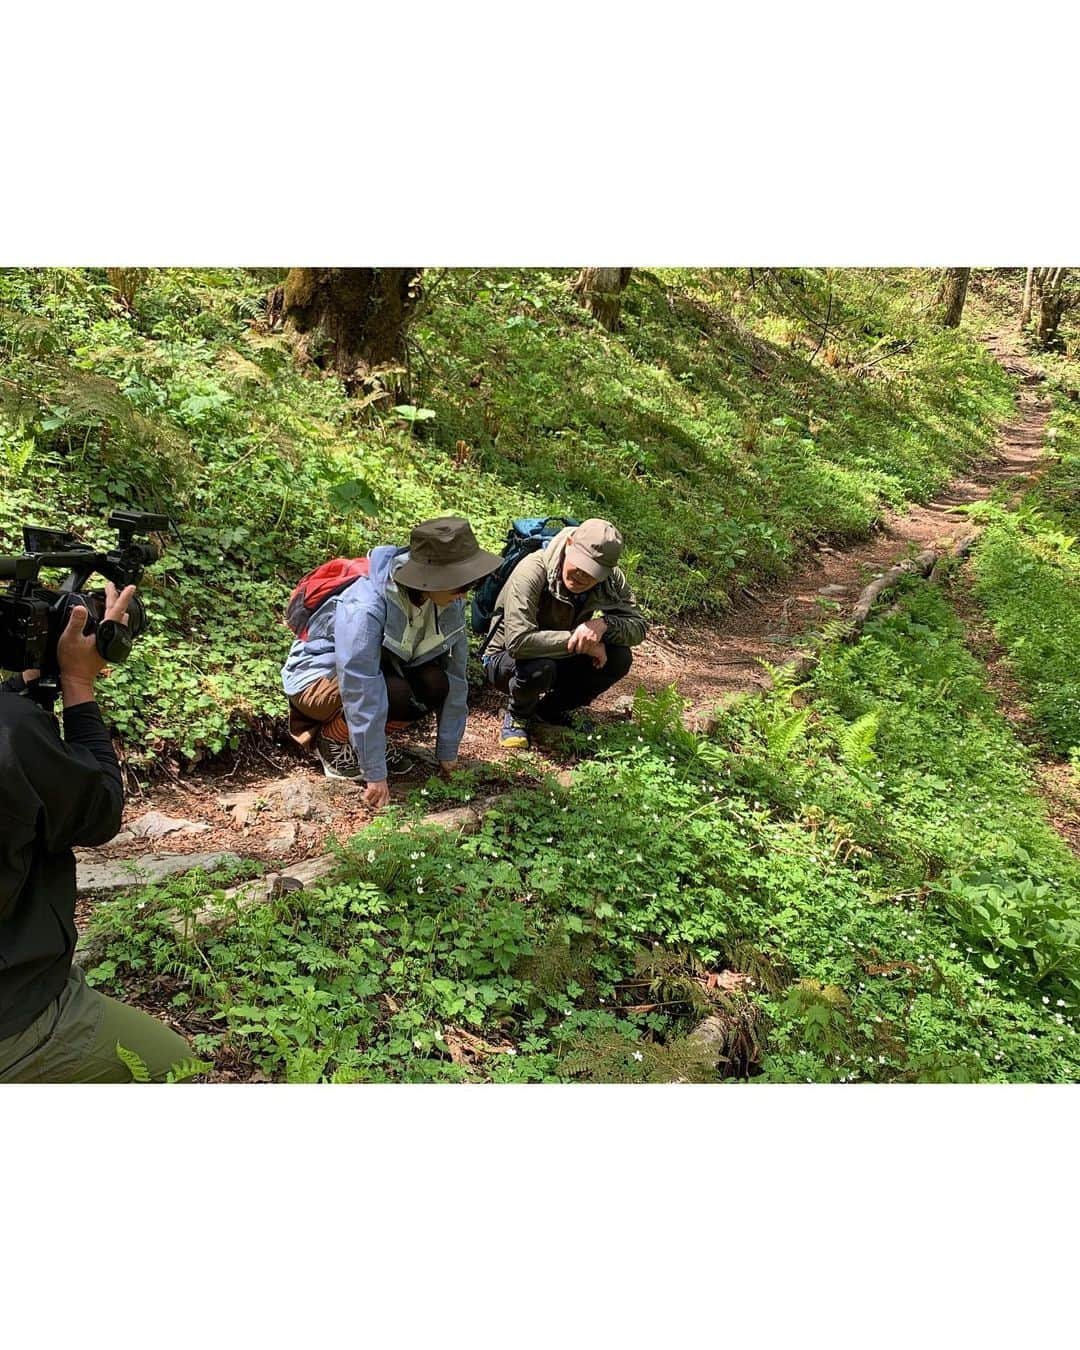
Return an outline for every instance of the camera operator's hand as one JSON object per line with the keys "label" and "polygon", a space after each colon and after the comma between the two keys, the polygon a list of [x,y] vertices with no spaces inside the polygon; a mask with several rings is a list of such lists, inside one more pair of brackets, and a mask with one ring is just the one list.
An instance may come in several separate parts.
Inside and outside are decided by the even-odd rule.
{"label": "camera operator's hand", "polygon": [[[84,606],[75,606],[56,646],[64,708],[94,700],[94,682],[107,665],[97,649],[95,635],[83,635],[87,612]],[[128,621],[127,609],[136,589],[132,584],[119,593],[110,581],[106,586],[105,620],[112,620],[126,625]]]}

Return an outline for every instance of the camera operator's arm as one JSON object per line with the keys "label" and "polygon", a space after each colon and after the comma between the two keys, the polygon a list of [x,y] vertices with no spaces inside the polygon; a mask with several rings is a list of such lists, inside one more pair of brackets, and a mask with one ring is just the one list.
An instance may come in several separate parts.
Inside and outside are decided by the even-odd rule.
{"label": "camera operator's arm", "polygon": [[[84,803],[81,817],[68,823],[55,822],[66,846],[77,844],[90,846],[106,842],[119,831],[123,805],[122,778],[109,736],[94,698],[94,683],[106,664],[97,650],[95,638],[82,632],[86,617],[85,608],[74,607],[59,641],[57,651],[64,710],[64,740],[68,750],[88,767],[92,765],[98,769],[98,790],[92,794],[92,800]],[[105,618],[127,623],[126,609],[135,589],[132,585],[119,594],[111,583],[106,586]]]}

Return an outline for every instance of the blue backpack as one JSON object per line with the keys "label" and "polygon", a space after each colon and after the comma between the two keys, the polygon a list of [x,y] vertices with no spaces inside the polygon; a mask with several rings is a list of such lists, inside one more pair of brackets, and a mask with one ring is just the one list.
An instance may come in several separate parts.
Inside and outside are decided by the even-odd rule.
{"label": "blue backpack", "polygon": [[495,609],[495,603],[503,586],[516,566],[525,556],[543,547],[564,528],[575,527],[581,523],[578,519],[554,516],[546,518],[521,518],[513,521],[501,553],[503,561],[497,569],[482,580],[473,592],[471,600],[471,627],[477,635],[488,634]]}

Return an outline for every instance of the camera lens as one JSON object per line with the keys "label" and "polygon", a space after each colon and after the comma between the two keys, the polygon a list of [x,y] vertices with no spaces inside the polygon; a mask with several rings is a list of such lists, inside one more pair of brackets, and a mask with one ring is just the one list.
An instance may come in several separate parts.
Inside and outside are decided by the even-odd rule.
{"label": "camera lens", "polygon": [[132,597],[127,609],[128,621],[128,630],[132,639],[140,635],[147,628],[147,614],[140,598],[136,595]]}
{"label": "camera lens", "polygon": [[104,613],[104,598],[101,592],[101,603],[96,606],[95,600],[98,593],[61,592],[53,604],[53,612],[56,617],[57,637],[65,630],[71,613],[74,608],[81,606],[87,610],[87,616],[82,629],[83,635],[93,634]]}

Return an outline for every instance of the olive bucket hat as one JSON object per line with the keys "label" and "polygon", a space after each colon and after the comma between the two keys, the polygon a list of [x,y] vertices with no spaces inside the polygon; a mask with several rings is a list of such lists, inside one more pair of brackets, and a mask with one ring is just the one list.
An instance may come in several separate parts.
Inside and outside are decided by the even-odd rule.
{"label": "olive bucket hat", "polygon": [[497,568],[503,560],[497,555],[480,549],[469,522],[462,518],[447,516],[421,522],[412,529],[407,560],[393,571],[394,582],[419,590],[457,590],[470,586]]}

